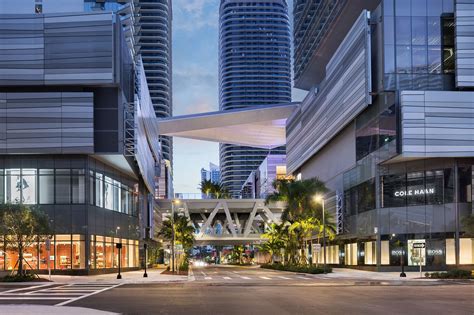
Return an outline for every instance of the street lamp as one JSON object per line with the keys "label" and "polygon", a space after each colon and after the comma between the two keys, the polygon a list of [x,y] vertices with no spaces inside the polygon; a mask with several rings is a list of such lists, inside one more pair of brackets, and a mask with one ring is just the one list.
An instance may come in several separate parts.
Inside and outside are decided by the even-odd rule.
{"label": "street lamp", "polygon": [[175,231],[174,212],[175,211],[174,208],[175,204],[178,205],[180,204],[180,200],[179,199],[175,199],[173,200],[172,201],[171,217],[172,229],[172,249],[171,247],[172,253],[172,271],[174,274],[175,270]]}
{"label": "street lamp", "polygon": [[[118,270],[117,279],[122,279],[121,272],[121,256],[122,244],[120,240],[118,241],[120,242],[116,243],[116,247],[118,250]],[[116,236],[118,239],[118,235],[120,230],[120,226],[117,226],[116,229]]]}
{"label": "street lamp", "polygon": [[323,196],[321,195],[316,195],[314,198],[314,199],[317,203],[321,203],[322,207],[322,211],[323,231],[323,247],[324,265],[324,273],[326,273],[326,231],[325,212],[325,201]]}

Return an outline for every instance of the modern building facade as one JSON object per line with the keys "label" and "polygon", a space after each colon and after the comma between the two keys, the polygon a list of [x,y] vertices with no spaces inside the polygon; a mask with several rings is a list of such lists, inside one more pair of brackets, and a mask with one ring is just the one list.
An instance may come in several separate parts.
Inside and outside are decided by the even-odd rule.
{"label": "modern building facade", "polygon": [[[326,197],[326,206],[335,216],[338,236],[326,249],[327,263],[371,269],[399,269],[401,262],[413,269],[421,263],[426,269],[437,270],[458,266],[470,268],[474,265],[473,239],[464,234],[463,218],[472,215],[474,149],[473,130],[474,91],[473,86],[474,4],[472,0],[382,0],[378,1],[295,1],[295,86],[310,91],[299,108],[287,121],[287,171],[302,179],[317,177],[325,182],[330,191]],[[322,262],[322,250],[318,258]]]}
{"label": "modern building facade", "polygon": [[219,166],[216,165],[212,163],[209,163],[209,170],[207,170],[203,168],[201,168],[201,182],[205,180],[209,180],[213,182],[214,183],[219,184],[220,182],[220,171]]}
{"label": "modern building facade", "polygon": [[[0,64],[0,202],[37,206],[48,215],[54,233],[51,243],[51,254],[47,255],[45,242],[37,243],[25,250],[30,269],[46,270],[49,263],[54,273],[71,273],[80,274],[113,271],[120,261],[123,268],[136,268],[140,266],[140,249],[153,228],[155,204],[153,196],[155,190],[156,166],[161,162],[161,149],[154,121],[155,115],[140,57],[134,54],[120,15],[110,12],[27,14],[0,14],[0,53],[2,57]],[[0,269],[13,270],[18,256],[14,251],[6,250],[3,235],[0,241]],[[116,248],[117,242],[123,245],[120,253]]]}
{"label": "modern building facade", "polygon": [[[290,42],[290,30],[287,4],[285,0],[222,0],[220,4],[219,17],[219,96],[220,111],[231,110],[282,103],[289,103],[291,99]],[[220,144],[220,154],[221,182],[231,193],[235,197],[239,196],[241,187],[251,172],[257,168],[269,153],[282,154],[286,153],[284,147],[271,150],[264,150],[252,147],[240,146],[228,144]]]}
{"label": "modern building facade", "polygon": [[256,170],[252,172],[242,186],[240,196],[243,199],[253,199],[257,198],[264,199],[275,191],[273,184],[276,179],[289,179],[286,173],[286,155],[272,155],[267,156]]}

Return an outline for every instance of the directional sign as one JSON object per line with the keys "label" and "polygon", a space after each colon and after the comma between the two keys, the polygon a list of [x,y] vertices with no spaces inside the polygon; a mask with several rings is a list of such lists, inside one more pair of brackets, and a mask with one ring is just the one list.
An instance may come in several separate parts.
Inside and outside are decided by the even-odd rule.
{"label": "directional sign", "polygon": [[321,250],[321,244],[313,244],[313,250],[315,253],[319,253]]}
{"label": "directional sign", "polygon": [[416,249],[421,248],[425,248],[425,243],[421,243],[421,242],[419,243],[413,243],[413,248],[418,248]]}

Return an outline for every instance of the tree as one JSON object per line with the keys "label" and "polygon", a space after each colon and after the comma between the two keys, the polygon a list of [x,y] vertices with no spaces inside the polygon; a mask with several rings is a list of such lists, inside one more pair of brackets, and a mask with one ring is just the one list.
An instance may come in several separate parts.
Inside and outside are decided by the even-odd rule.
{"label": "tree", "polygon": [[319,194],[323,194],[328,191],[323,182],[322,182],[316,178],[297,181],[293,180],[279,179],[274,181],[273,185],[275,192],[269,195],[266,199],[266,203],[282,201],[287,203],[282,216],[282,220],[286,221],[293,222],[299,219],[304,219],[310,217],[320,218],[322,214],[321,205],[314,202],[314,197]]}
{"label": "tree", "polygon": [[267,240],[259,246],[259,249],[264,252],[267,252],[270,256],[270,262],[274,264],[276,254],[280,252],[285,246],[285,242],[286,238],[284,233],[284,226],[280,224],[280,225],[273,223],[268,226],[265,233],[261,236]]}
{"label": "tree", "polygon": [[5,237],[6,243],[6,247],[18,252],[19,257],[17,262],[18,266],[18,274],[23,276],[23,271],[24,251],[35,243],[44,241],[52,235],[48,216],[43,212],[36,208],[26,206],[22,204],[4,204],[0,206],[0,217],[2,220],[2,224],[0,227],[0,231]]}
{"label": "tree", "polygon": [[200,184],[200,189],[201,193],[205,194],[208,198],[210,194],[213,193],[214,188],[215,184],[210,180],[202,180]]}
{"label": "tree", "polygon": [[464,236],[470,237],[474,237],[474,214],[471,214],[471,215],[464,217],[461,222],[465,233]]}
{"label": "tree", "polygon": [[163,222],[160,230],[157,236],[169,241],[172,242],[173,247],[173,227],[176,243],[182,245],[184,253],[184,256],[182,260],[182,264],[187,263],[189,257],[189,253],[193,246],[195,239],[194,234],[195,230],[190,220],[186,217],[178,213],[174,213],[174,215]]}

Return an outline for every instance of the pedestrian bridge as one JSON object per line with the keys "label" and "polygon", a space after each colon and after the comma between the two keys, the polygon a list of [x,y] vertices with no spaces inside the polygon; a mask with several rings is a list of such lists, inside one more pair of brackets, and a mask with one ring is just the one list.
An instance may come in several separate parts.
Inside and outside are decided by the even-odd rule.
{"label": "pedestrian bridge", "polygon": [[260,243],[266,227],[272,223],[280,223],[281,215],[284,209],[284,203],[280,202],[265,205],[265,200],[261,199],[179,199],[179,201],[175,201],[173,206],[173,200],[158,200],[157,202],[161,213],[165,216],[170,215],[174,206],[174,211],[182,213],[189,218],[195,229],[196,246],[211,245],[235,245]]}

